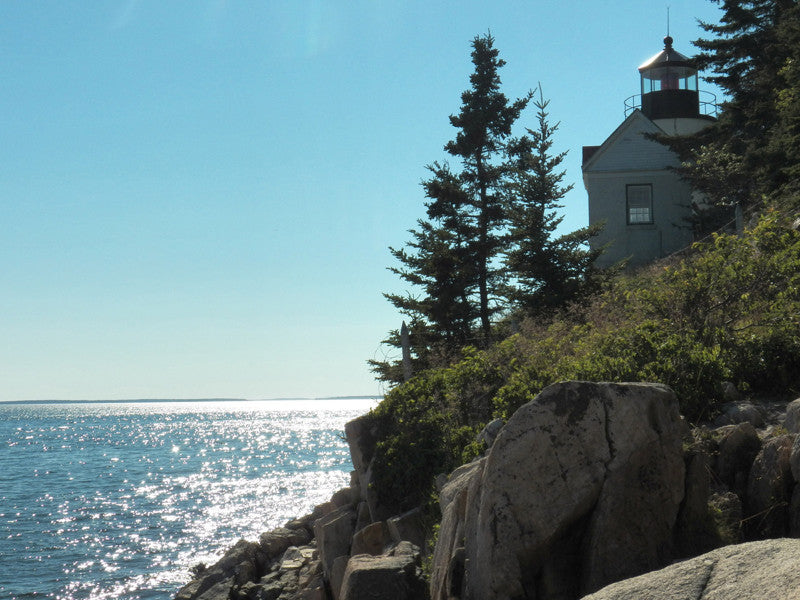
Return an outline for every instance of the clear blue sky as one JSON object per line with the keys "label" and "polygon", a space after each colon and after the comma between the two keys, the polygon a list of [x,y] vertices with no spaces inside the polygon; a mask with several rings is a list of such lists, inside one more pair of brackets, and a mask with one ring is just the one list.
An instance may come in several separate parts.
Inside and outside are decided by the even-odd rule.
{"label": "clear blue sky", "polygon": [[[392,260],[386,247],[402,245],[423,211],[425,164],[446,159],[442,146],[455,135],[447,117],[457,111],[471,71],[469,43],[473,37],[491,30],[506,66],[501,73],[505,94],[516,98],[541,82],[554,121],[561,121],[557,149],[568,150],[567,181],[576,185],[567,200],[565,226],[571,230],[587,223],[587,206],[580,171],[581,146],[601,143],[623,119],[623,99],[638,92],[637,66],[661,49],[669,3],[675,48],[689,55],[700,32],[695,19],[718,20],[718,7],[706,0],[524,1],[341,1],[109,0],[105,2],[2,0],[0,10],[0,400],[320,396],[382,393],[365,360],[383,355],[379,340],[401,320],[381,292],[404,290],[387,268]],[[533,127],[535,114],[530,110],[519,122]]]}

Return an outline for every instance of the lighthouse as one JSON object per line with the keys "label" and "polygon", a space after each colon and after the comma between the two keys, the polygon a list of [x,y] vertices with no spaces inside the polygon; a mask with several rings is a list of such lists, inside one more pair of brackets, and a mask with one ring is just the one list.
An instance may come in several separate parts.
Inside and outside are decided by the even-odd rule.
{"label": "lighthouse", "polygon": [[708,125],[714,118],[716,104],[713,95],[703,92],[704,98],[701,102],[701,93],[698,89],[698,72],[689,59],[672,48],[673,39],[668,35],[664,40],[664,49],[640,66],[641,92],[640,96],[633,96],[626,101],[626,115],[638,107],[637,98],[641,100],[640,107],[643,113],[664,131],[671,135],[687,135],[695,133]]}
{"label": "lighthouse", "polygon": [[691,244],[693,237],[689,221],[698,198],[694,197],[691,188],[672,169],[680,165],[677,156],[668,148],[651,138],[658,135],[678,136],[694,134],[715,121],[716,104],[714,95],[698,90],[698,72],[691,60],[673,48],[673,38],[666,36],[662,50],[639,67],[641,93],[625,99],[624,121],[601,145],[583,147],[583,180],[588,195],[590,223],[604,222],[603,232],[591,241],[592,247],[606,249],[596,264],[606,268],[625,260],[627,267],[636,267],[673,253]]}

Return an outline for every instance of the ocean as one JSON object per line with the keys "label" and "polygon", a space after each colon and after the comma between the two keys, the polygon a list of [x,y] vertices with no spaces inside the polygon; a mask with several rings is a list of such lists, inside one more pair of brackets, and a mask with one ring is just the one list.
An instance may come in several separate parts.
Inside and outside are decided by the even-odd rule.
{"label": "ocean", "polygon": [[198,563],[212,564],[240,538],[256,540],[260,534],[304,514],[349,483],[352,466],[343,433],[344,424],[377,404],[374,399],[291,401],[149,401],[92,403],[0,403],[0,600],[36,598],[77,599],[170,599],[190,578],[189,569]]}

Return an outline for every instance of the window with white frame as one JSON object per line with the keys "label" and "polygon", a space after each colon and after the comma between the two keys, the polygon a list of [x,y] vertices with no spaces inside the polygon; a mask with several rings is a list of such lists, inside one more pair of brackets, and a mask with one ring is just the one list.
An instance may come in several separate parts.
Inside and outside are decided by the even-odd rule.
{"label": "window with white frame", "polygon": [[627,206],[627,220],[628,224],[641,224],[653,222],[652,203],[652,184],[632,184],[626,186]]}

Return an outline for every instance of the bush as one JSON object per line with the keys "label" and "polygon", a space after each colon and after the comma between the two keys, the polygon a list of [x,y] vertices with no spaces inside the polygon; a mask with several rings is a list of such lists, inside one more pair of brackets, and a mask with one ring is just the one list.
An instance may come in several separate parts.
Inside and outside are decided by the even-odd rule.
{"label": "bush", "polygon": [[480,406],[488,403],[495,390],[489,389],[490,374],[485,371],[480,361],[473,356],[467,356],[461,368],[438,369],[427,371],[391,391],[370,416],[377,429],[378,442],[376,446],[373,467],[374,481],[378,497],[383,504],[393,507],[400,512],[426,503],[433,492],[434,477],[440,473],[448,472],[477,455],[476,436],[486,421],[480,415],[491,415],[491,409]]}
{"label": "bush", "polygon": [[789,392],[800,369],[800,236],[777,213],[768,213],[745,235],[715,235],[709,243],[695,246],[685,259],[663,262],[633,276],[621,276],[604,292],[545,321],[523,323],[522,331],[484,351],[467,348],[458,362],[443,369],[426,371],[391,391],[372,416],[379,425],[379,439],[374,466],[380,498],[387,503],[400,498],[405,509],[425,502],[432,492],[434,475],[451,470],[479,452],[474,436],[494,416],[506,418],[550,384],[562,380],[625,381],[650,381],[670,385],[677,394],[683,414],[691,421],[712,417],[721,398],[721,384],[727,379],[754,393]]}

